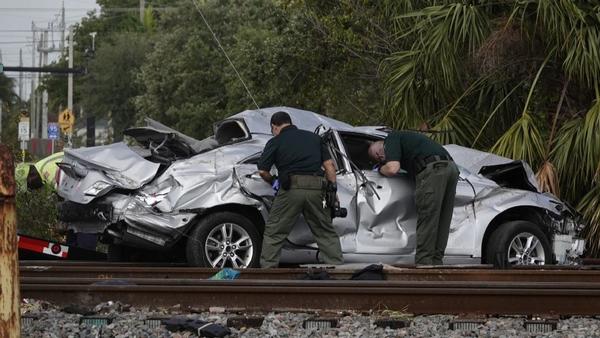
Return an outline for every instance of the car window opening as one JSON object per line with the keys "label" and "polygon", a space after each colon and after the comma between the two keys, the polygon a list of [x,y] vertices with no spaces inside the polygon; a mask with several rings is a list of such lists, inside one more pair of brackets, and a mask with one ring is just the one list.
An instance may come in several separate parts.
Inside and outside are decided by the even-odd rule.
{"label": "car window opening", "polygon": [[341,138],[344,144],[345,149],[348,156],[353,163],[361,170],[372,170],[377,163],[369,158],[368,154],[368,150],[371,144],[379,139],[375,137],[367,137],[364,135],[358,135],[350,133],[340,133]]}
{"label": "car window opening", "polygon": [[248,139],[250,135],[246,131],[239,121],[235,120],[221,122],[216,130],[214,137],[218,144],[218,145],[222,145],[229,144],[239,141]]}

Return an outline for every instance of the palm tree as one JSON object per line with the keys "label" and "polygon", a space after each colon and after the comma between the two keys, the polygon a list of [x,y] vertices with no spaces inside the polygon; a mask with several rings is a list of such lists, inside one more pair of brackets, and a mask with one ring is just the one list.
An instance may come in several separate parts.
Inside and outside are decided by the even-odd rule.
{"label": "palm tree", "polygon": [[389,95],[383,119],[396,128],[416,128],[424,123],[437,130],[450,132],[432,134],[439,142],[461,144],[487,150],[510,158],[526,160],[535,169],[542,188],[566,199],[577,206],[589,224],[587,233],[590,253],[600,254],[600,12],[599,2],[580,0],[435,1],[402,0],[403,6],[394,7],[405,10],[396,13],[398,45],[410,46],[395,51],[382,62]]}

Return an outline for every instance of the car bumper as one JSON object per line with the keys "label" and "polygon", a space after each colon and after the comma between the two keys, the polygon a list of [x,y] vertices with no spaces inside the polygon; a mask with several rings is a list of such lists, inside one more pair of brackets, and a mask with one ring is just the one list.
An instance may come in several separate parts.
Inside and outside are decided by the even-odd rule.
{"label": "car bumper", "polygon": [[585,247],[585,240],[580,238],[575,237],[571,235],[558,235],[558,234],[554,236],[553,247],[553,252],[556,259],[557,264],[563,264],[570,265],[579,264],[582,255],[583,255]]}

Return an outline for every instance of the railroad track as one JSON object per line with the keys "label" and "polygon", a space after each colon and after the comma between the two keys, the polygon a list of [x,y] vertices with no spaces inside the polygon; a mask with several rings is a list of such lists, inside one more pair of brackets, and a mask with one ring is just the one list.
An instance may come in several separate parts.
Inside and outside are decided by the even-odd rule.
{"label": "railroad track", "polygon": [[308,269],[244,269],[238,280],[207,280],[219,270],[176,266],[157,267],[131,264],[60,264],[40,262],[21,262],[21,292],[23,297],[41,299],[64,305],[71,304],[93,305],[110,300],[141,306],[176,305],[202,310],[217,306],[229,309],[253,311],[318,310],[395,310],[418,314],[464,314],[579,315],[597,315],[600,311],[600,270],[595,267],[495,270],[469,267],[458,268],[428,269],[406,267],[387,269],[385,281],[362,281],[348,280],[354,271],[348,270],[328,270],[329,275],[336,280],[298,280]]}

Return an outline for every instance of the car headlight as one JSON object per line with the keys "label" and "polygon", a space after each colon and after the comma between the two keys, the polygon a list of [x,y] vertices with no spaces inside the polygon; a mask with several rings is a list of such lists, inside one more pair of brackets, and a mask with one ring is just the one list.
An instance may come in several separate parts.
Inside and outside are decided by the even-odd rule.
{"label": "car headlight", "polygon": [[83,193],[88,196],[96,196],[104,192],[112,187],[112,185],[106,182],[100,181],[99,181],[95,183]]}

